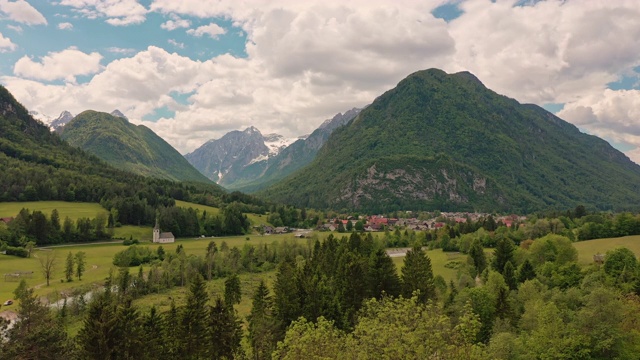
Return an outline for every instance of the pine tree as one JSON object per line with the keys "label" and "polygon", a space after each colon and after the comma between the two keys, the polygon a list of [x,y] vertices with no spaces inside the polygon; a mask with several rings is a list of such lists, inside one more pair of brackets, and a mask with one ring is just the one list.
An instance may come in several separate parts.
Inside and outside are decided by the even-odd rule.
{"label": "pine tree", "polygon": [[68,357],[71,349],[66,333],[60,321],[54,319],[48,307],[42,304],[34,294],[34,290],[27,287],[26,283],[23,279],[14,293],[15,299],[19,302],[18,313],[20,321],[16,322],[11,329],[1,329],[2,338],[0,342],[0,359],[34,359],[53,360]]}
{"label": "pine tree", "polygon": [[516,290],[517,288],[517,281],[515,271],[515,269],[511,261],[508,261],[505,266],[503,270],[503,276],[507,285],[508,286],[510,290]]}
{"label": "pine tree", "polygon": [[69,282],[73,281],[74,269],[74,260],[73,256],[71,252],[69,252],[66,259],[65,274],[65,278],[67,282]]}
{"label": "pine tree", "polygon": [[494,259],[492,265],[493,269],[501,273],[502,273],[507,262],[513,262],[513,253],[515,249],[513,242],[509,238],[503,237],[497,241],[496,248],[494,252]]}
{"label": "pine tree", "polygon": [[117,308],[116,315],[116,331],[115,336],[117,340],[117,346],[115,349],[116,359],[141,359],[145,354],[145,349],[143,341],[142,324],[138,311],[132,306],[131,299],[127,299]]}
{"label": "pine tree", "polygon": [[476,274],[480,274],[483,272],[487,265],[486,255],[485,254],[481,243],[479,239],[474,239],[469,250],[469,257],[471,260],[476,271]]}
{"label": "pine tree", "polygon": [[115,358],[115,349],[117,345],[116,330],[117,325],[116,308],[111,294],[109,290],[105,290],[105,292],[96,296],[91,302],[81,330],[76,338],[83,358],[94,359],[110,359]]}
{"label": "pine tree", "polygon": [[275,348],[276,340],[274,333],[276,328],[272,312],[272,301],[267,286],[262,279],[253,297],[251,314],[248,317],[249,327],[248,325],[250,343],[252,347],[254,360],[271,359],[271,354]]}
{"label": "pine tree", "polygon": [[295,263],[292,258],[281,262],[278,266],[274,288],[274,318],[279,328],[278,339],[283,338],[286,330],[290,323],[298,318],[301,314],[301,301],[297,281],[298,277],[296,273]]}
{"label": "pine tree", "polygon": [[206,286],[200,274],[196,274],[192,281],[187,295],[186,304],[181,313],[178,332],[182,343],[180,352],[182,357],[190,359],[197,359],[206,357],[207,347],[206,341],[207,335],[207,326],[208,312],[207,303],[209,299],[206,290]]}
{"label": "pine tree", "polygon": [[229,275],[225,281],[224,286],[224,298],[225,304],[229,307],[233,307],[234,304],[239,304],[241,300],[241,284],[238,275],[234,273],[234,274]]}
{"label": "pine tree", "polygon": [[210,358],[217,359],[232,359],[240,357],[242,336],[243,334],[241,322],[238,318],[233,307],[228,306],[219,298],[217,298],[214,306],[209,309],[209,333],[210,338],[209,343],[212,344],[209,352]]}
{"label": "pine tree", "polygon": [[372,255],[370,261],[369,272],[370,292],[372,296],[381,300],[383,293],[393,297],[396,297],[400,295],[401,287],[400,279],[397,273],[397,269],[389,255],[382,249],[379,249],[374,253]]}
{"label": "pine tree", "polygon": [[144,345],[146,352],[146,357],[149,359],[158,359],[165,358],[165,343],[163,337],[164,330],[163,327],[163,318],[159,315],[155,306],[153,306],[150,310],[148,315],[145,316],[142,323],[142,330]]}
{"label": "pine tree", "polygon": [[518,271],[518,275],[517,278],[518,282],[523,283],[527,280],[535,279],[536,275],[534,268],[528,259],[526,259],[520,267]]}
{"label": "pine tree", "polygon": [[406,298],[412,297],[414,291],[419,290],[418,302],[425,303],[430,299],[434,299],[436,294],[432,269],[431,260],[423,251],[420,247],[414,247],[406,253],[402,270],[402,295]]}
{"label": "pine tree", "polygon": [[85,270],[85,253],[81,251],[75,254],[76,271],[75,272],[78,279],[80,281],[83,274]]}

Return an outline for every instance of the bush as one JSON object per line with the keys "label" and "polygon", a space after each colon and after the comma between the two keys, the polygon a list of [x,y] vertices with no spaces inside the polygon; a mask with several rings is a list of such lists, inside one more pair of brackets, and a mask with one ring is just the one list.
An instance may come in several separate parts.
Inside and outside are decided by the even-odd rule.
{"label": "bush", "polygon": [[5,251],[7,255],[11,255],[26,258],[28,257],[28,252],[25,248],[19,247],[15,247],[7,246]]}
{"label": "bush", "polygon": [[126,249],[115,254],[114,257],[113,264],[120,267],[125,267],[138,266],[142,264],[148,263],[158,258],[157,254],[153,252],[147,247],[138,247],[137,245],[133,245]]}
{"label": "bush", "polygon": [[123,245],[127,246],[139,244],[139,240],[137,239],[128,239],[123,241]]}

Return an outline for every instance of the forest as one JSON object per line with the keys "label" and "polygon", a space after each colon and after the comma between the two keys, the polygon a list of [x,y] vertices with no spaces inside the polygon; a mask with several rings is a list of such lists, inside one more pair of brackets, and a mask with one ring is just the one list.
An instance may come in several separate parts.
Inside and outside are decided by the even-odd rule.
{"label": "forest", "polygon": [[[484,251],[480,239],[472,239],[465,263],[459,265],[457,278],[448,282],[433,273],[430,259],[421,246],[414,246],[405,256],[400,272],[384,250],[384,240],[367,234],[353,233],[339,238],[331,236],[302,245],[293,243],[229,249],[225,244],[210,243],[204,256],[187,255],[179,246],[175,253],[159,252],[133,276],[127,266],[106,278],[106,285],[79,314],[84,320],[77,336],[70,337],[64,328],[65,318],[77,311],[72,304],[52,313],[36,300],[31,290],[19,285],[14,294],[20,301],[19,313],[23,320],[3,333],[7,340],[0,347],[0,357],[8,359],[36,358],[111,359],[141,358],[226,359],[372,358],[405,359],[531,359],[535,358],[598,359],[632,359],[640,350],[640,269],[636,256],[627,248],[617,248],[607,253],[602,264],[582,266],[577,263],[577,251],[567,237],[551,233],[534,240],[528,239],[517,245],[507,235],[498,239],[493,250]],[[261,283],[253,294],[250,315],[241,319],[235,308],[240,294],[237,274],[246,271],[267,271],[276,268],[273,284]],[[149,293],[160,292],[171,286],[188,286],[185,305],[173,304],[168,312],[136,307],[131,300]],[[216,277],[225,278],[224,295],[213,298],[206,290],[205,281]]]}

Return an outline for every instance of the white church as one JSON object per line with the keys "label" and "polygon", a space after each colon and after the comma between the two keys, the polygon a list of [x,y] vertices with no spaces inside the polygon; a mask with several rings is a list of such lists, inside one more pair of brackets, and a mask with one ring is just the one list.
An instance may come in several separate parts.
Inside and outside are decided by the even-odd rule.
{"label": "white church", "polygon": [[160,232],[159,224],[157,219],[156,218],[156,223],[154,228],[153,231],[153,243],[173,243],[175,242],[175,238],[172,232]]}

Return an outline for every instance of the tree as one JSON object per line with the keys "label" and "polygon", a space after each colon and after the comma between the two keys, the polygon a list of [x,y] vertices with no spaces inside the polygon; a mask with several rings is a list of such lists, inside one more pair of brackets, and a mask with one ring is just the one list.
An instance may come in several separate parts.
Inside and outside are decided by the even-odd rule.
{"label": "tree", "polygon": [[504,269],[506,263],[510,261],[513,262],[513,253],[515,249],[513,242],[508,238],[505,237],[498,240],[494,254],[494,259],[492,265],[493,269],[501,273]]}
{"label": "tree", "polygon": [[276,343],[275,332],[276,328],[272,313],[272,303],[268,288],[262,279],[253,297],[251,314],[248,317],[249,340],[253,351],[253,357],[257,360],[270,359]]}
{"label": "tree", "polygon": [[351,232],[353,229],[353,223],[349,220],[348,219],[346,226],[346,230],[347,232]]}
{"label": "tree", "polygon": [[382,249],[379,249],[371,255],[369,270],[369,277],[371,296],[381,300],[383,293],[396,298],[400,293],[401,289],[401,284],[400,279],[397,273],[396,267],[386,251]]}
{"label": "tree", "polygon": [[522,264],[518,270],[517,278],[518,282],[523,283],[527,280],[531,280],[535,278],[536,274],[532,264],[531,263],[527,258]]}
{"label": "tree", "polygon": [[606,274],[617,280],[625,270],[630,273],[635,273],[638,267],[638,262],[634,253],[627,248],[621,247],[607,252],[605,258],[604,266],[603,267]]}
{"label": "tree", "polygon": [[71,252],[69,252],[66,259],[65,272],[65,278],[67,282],[71,282],[73,280],[74,270],[74,260],[73,256]]}
{"label": "tree", "polygon": [[14,293],[15,298],[19,304],[18,313],[19,320],[9,329],[2,333],[3,337],[0,343],[0,359],[35,359],[52,360],[70,357],[71,347],[61,322],[53,318],[49,308],[41,303],[34,294],[34,290],[28,288],[26,283],[23,279]]}
{"label": "tree", "polygon": [[105,291],[96,295],[90,304],[81,329],[76,338],[83,358],[92,359],[102,359],[106,360],[115,358],[115,349],[118,345],[118,340],[116,336],[117,326],[116,307],[110,290],[110,286],[105,286]]}
{"label": "tree", "polygon": [[25,245],[25,249],[26,249],[28,254],[28,258],[31,258],[32,253],[35,246],[36,245],[35,242],[31,241],[27,241]]}
{"label": "tree", "polygon": [[510,260],[509,262],[507,262],[503,270],[503,276],[507,286],[508,286],[509,290],[516,290],[517,288],[517,281],[515,272],[515,268]]}
{"label": "tree", "polygon": [[208,312],[207,303],[209,299],[206,290],[206,284],[199,273],[192,279],[187,296],[185,308],[183,308],[178,329],[181,341],[181,353],[183,358],[194,359],[206,358],[207,349],[207,320],[209,316]]}
{"label": "tree", "polygon": [[425,304],[429,299],[433,299],[436,295],[431,262],[430,258],[426,255],[420,247],[416,246],[407,252],[404,261],[404,265],[401,272],[402,288],[402,295],[406,298],[411,298],[414,291],[419,290],[418,301]]}
{"label": "tree", "polygon": [[44,255],[42,252],[38,258],[41,268],[41,270],[46,280],[47,286],[51,285],[50,284],[50,280],[53,275],[55,269],[56,263],[56,253],[52,251],[44,251]]}
{"label": "tree", "polygon": [[217,298],[214,306],[209,309],[209,332],[210,336],[209,343],[213,345],[210,350],[210,358],[217,359],[232,359],[240,357],[241,349],[241,342],[243,333],[241,323],[232,307],[228,306],[219,298]]}
{"label": "tree", "polygon": [[469,257],[476,271],[476,274],[481,274],[487,266],[486,254],[485,256],[484,250],[480,241],[477,237],[473,241],[469,250]]}
{"label": "tree", "polygon": [[80,281],[85,269],[85,253],[81,251],[80,251],[75,254],[76,270],[76,276],[77,276],[79,281]]}
{"label": "tree", "polygon": [[278,265],[274,287],[274,318],[280,330],[279,337],[283,337],[286,330],[290,323],[298,318],[301,314],[301,305],[300,292],[298,288],[297,277],[295,263],[293,259],[286,259]]}
{"label": "tree", "polygon": [[233,274],[229,275],[225,281],[224,286],[224,299],[226,306],[232,308],[234,304],[239,304],[241,300],[241,287],[240,280],[237,274]]}

